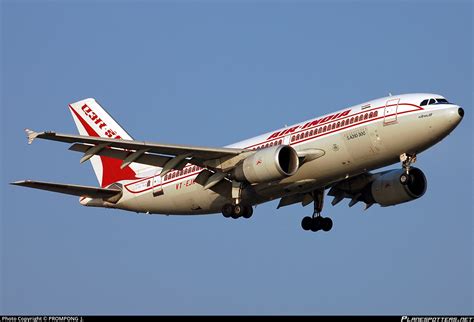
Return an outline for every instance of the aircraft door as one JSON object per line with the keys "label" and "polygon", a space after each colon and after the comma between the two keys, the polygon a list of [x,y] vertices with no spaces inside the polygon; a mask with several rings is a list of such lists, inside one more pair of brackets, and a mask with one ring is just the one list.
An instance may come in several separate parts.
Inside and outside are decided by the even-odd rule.
{"label": "aircraft door", "polygon": [[155,174],[152,181],[153,191],[153,196],[155,197],[159,196],[163,194],[163,190],[162,185],[163,178],[159,175],[161,171],[161,169],[158,169],[155,173]]}
{"label": "aircraft door", "polygon": [[392,124],[397,122],[397,115],[400,98],[395,98],[395,99],[391,99],[387,101],[385,106],[384,113],[384,125],[387,125]]}

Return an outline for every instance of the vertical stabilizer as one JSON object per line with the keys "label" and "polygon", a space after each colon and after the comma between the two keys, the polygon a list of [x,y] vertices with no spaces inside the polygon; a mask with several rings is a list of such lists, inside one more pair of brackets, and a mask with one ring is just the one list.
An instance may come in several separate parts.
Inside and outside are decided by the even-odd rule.
{"label": "vertical stabilizer", "polygon": [[[83,100],[70,104],[69,107],[78,130],[81,135],[99,137],[130,140],[133,140],[131,136],[102,108],[96,100],[92,98]],[[137,173],[142,166],[136,164],[132,164],[121,169],[122,160],[102,156],[93,156],[90,160],[98,180],[101,187],[106,187],[113,183],[123,180],[132,180],[137,178]]]}

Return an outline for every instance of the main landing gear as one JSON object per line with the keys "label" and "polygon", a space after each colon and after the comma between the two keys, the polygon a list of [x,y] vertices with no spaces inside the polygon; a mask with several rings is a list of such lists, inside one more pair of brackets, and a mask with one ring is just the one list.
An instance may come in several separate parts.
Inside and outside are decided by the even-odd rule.
{"label": "main landing gear", "polygon": [[302,219],[301,225],[303,229],[307,231],[310,230],[314,232],[321,230],[326,231],[324,232],[330,231],[333,225],[331,218],[327,217],[322,217],[320,213],[321,213],[323,207],[324,195],[324,189],[320,189],[313,192],[312,193],[314,205],[314,211],[312,217],[307,216]]}
{"label": "main landing gear", "polygon": [[236,219],[242,217],[247,219],[251,217],[253,213],[253,209],[252,206],[240,203],[235,205],[229,203],[229,204],[224,205],[222,209],[223,216],[227,218],[232,217],[230,218]]}
{"label": "main landing gear", "polygon": [[404,173],[400,175],[400,183],[404,185],[408,185],[410,182],[411,178],[410,174],[410,170],[411,164],[416,162],[416,154],[409,154],[403,153],[400,157],[400,161],[402,162],[402,166],[405,171]]}
{"label": "main landing gear", "polygon": [[236,219],[242,217],[247,219],[251,217],[253,213],[253,209],[252,206],[242,202],[241,199],[242,189],[242,185],[240,182],[232,181],[232,195],[233,203],[228,203],[223,206],[222,211],[223,216],[227,218],[232,217],[230,218]]}

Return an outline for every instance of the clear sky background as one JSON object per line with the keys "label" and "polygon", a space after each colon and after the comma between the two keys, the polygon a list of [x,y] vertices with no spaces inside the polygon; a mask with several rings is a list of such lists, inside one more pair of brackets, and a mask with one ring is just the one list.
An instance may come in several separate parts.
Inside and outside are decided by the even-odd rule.
{"label": "clear sky background", "polygon": [[[1,41],[1,258],[0,313],[11,314],[473,314],[473,139],[472,135],[473,81],[473,2],[341,2],[239,1],[147,2],[1,1]],[[312,233],[301,230],[299,221],[313,209],[296,205],[276,210],[277,201],[258,206],[251,220],[231,220],[219,215],[188,217],[149,216],[115,210],[80,207],[78,198],[7,185],[13,180],[32,179],[97,186],[90,164],[79,164],[80,155],[67,150],[67,144],[39,140],[29,147],[22,129],[51,130],[66,133],[78,133],[66,104],[88,97],[95,97],[135,138],[167,143],[220,146],[391,93],[435,92],[464,107],[466,115],[459,127],[442,142],[419,156],[417,164],[428,176],[428,191],[422,199],[387,209],[375,206],[364,213],[362,204],[349,209],[345,201],[333,208],[327,198],[324,213],[335,221],[331,233]]]}

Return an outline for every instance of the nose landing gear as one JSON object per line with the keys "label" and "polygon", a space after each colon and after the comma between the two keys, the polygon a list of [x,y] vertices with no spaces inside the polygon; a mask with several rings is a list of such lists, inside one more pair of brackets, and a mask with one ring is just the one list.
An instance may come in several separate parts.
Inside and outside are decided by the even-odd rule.
{"label": "nose landing gear", "polygon": [[314,232],[321,230],[326,232],[331,230],[333,225],[331,218],[327,217],[322,217],[321,212],[323,207],[324,195],[324,189],[320,189],[313,192],[312,193],[314,207],[314,211],[311,217],[307,216],[302,219],[301,225],[303,229],[307,231],[310,230]]}
{"label": "nose landing gear", "polygon": [[416,162],[416,154],[412,154],[402,153],[404,154],[400,155],[400,160],[405,171],[400,177],[400,183],[404,185],[406,185],[410,183],[411,178],[410,174],[410,170],[411,164]]}

